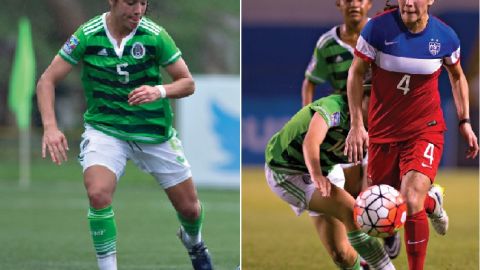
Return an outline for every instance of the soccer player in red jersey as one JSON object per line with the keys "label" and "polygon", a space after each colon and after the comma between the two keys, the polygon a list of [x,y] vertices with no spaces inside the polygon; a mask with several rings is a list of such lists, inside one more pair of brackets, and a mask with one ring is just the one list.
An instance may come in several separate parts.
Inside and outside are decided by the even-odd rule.
{"label": "soccer player in red jersey", "polygon": [[[469,121],[468,85],[459,61],[460,57],[460,43],[454,31],[438,19],[429,15],[428,10],[435,0],[398,0],[399,8],[388,11],[370,20],[364,28],[357,43],[354,59],[348,75],[347,91],[351,116],[351,128],[345,144],[345,153],[351,162],[359,162],[363,155],[364,149],[368,146],[369,158],[368,176],[374,184],[384,183],[399,188],[407,203],[407,219],[405,225],[405,242],[410,270],[423,270],[429,234],[427,215],[433,215],[432,224],[437,232],[445,234],[448,223],[446,213],[442,208],[442,199],[434,200],[428,199],[427,192],[432,192],[432,186],[442,154],[444,141],[443,134],[446,129],[440,104],[438,85],[442,64],[448,72],[459,120],[459,131],[469,146],[466,153],[466,158],[475,158],[478,154],[478,141]],[[368,120],[368,135],[362,119],[361,100],[363,94],[362,77],[370,66],[372,70],[372,90]]]}

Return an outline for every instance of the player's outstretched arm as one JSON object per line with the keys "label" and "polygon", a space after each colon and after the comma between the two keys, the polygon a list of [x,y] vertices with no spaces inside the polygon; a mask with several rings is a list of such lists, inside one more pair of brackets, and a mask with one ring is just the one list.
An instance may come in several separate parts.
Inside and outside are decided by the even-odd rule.
{"label": "player's outstretched arm", "polygon": [[130,105],[137,105],[152,102],[160,98],[180,98],[188,96],[194,93],[195,85],[191,74],[183,58],[179,58],[177,61],[165,67],[165,69],[172,79],[172,83],[162,85],[163,90],[161,90],[157,87],[143,85],[131,91],[128,97],[128,101]]}
{"label": "player's outstretched arm", "polygon": [[363,79],[369,67],[369,63],[357,56],[355,56],[349,70],[347,82],[347,92],[351,124],[351,128],[346,139],[344,154],[348,156],[348,161],[357,164],[361,163],[364,155],[364,151],[368,146],[368,136],[363,122],[362,103],[364,89],[363,88]]}
{"label": "player's outstretched arm", "polygon": [[309,104],[313,101],[314,91],[315,93],[315,87],[316,85],[307,78],[305,78],[302,84],[302,106],[305,106]]}
{"label": "player's outstretched arm", "polygon": [[38,82],[36,90],[38,107],[40,112],[44,129],[44,134],[42,140],[42,157],[45,158],[47,150],[48,151],[53,162],[59,165],[64,161],[67,161],[67,157],[66,153],[69,149],[67,140],[63,133],[58,128],[54,110],[55,92],[55,85],[61,80],[72,70],[72,65],[67,62],[57,55],[53,60],[49,66],[41,76]]}
{"label": "player's outstretched arm", "polygon": [[461,66],[458,62],[457,64],[453,65],[445,65],[448,72],[453,94],[454,99],[457,111],[457,115],[460,121],[459,128],[460,134],[463,136],[469,147],[466,152],[466,158],[475,158],[478,154],[479,149],[477,137],[472,129],[471,125],[469,121],[469,111],[468,88],[468,84],[465,76]]}
{"label": "player's outstretched arm", "polygon": [[314,184],[319,190],[321,195],[326,197],[330,197],[331,185],[330,181],[322,174],[320,159],[320,146],[325,138],[328,130],[327,124],[323,118],[317,113],[315,113],[311,120],[307,133],[304,139],[303,146],[303,153],[305,161],[307,167],[312,180]]}

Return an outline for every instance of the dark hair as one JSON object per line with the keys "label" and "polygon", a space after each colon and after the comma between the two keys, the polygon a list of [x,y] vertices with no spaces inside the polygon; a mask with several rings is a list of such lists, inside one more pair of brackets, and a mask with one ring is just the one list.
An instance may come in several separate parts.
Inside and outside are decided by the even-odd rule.
{"label": "dark hair", "polygon": [[385,7],[384,6],[384,11],[385,11],[397,8],[400,6],[389,3],[391,2],[390,0],[386,0]]}
{"label": "dark hair", "polygon": [[[146,15],[149,10],[149,1],[147,0],[146,5],[146,7],[144,15]],[[116,2],[117,0],[114,1]]]}

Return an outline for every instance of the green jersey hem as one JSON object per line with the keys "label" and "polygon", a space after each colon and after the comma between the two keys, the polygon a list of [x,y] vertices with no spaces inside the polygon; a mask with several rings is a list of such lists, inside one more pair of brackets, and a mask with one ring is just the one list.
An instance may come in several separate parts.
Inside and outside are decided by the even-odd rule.
{"label": "green jersey hem", "polygon": [[158,138],[130,135],[126,135],[121,133],[116,130],[113,130],[100,124],[85,122],[87,124],[91,126],[95,129],[104,133],[108,135],[124,141],[132,141],[141,143],[152,144],[156,144],[163,143],[169,140],[174,136],[175,132],[173,132],[173,126],[168,132],[168,136],[164,137]]}

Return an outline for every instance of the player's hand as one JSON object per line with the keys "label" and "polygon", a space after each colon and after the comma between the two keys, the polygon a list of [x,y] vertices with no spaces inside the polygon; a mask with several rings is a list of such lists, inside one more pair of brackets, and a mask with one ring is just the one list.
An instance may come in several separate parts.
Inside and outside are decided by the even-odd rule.
{"label": "player's hand", "polygon": [[478,141],[476,136],[472,129],[471,124],[469,123],[465,123],[461,125],[460,124],[459,130],[461,134],[464,138],[468,145],[468,148],[466,152],[466,158],[470,158],[473,159],[478,155],[479,149]]}
{"label": "player's hand", "polygon": [[345,142],[344,156],[345,154],[348,158],[348,161],[355,164],[359,164],[363,161],[364,154],[368,148],[368,134],[364,127],[351,127]]}
{"label": "player's hand", "polygon": [[312,180],[315,186],[320,192],[321,196],[328,197],[330,196],[331,190],[331,185],[330,181],[326,177],[322,175],[317,178],[312,178]]}
{"label": "player's hand", "polygon": [[53,162],[59,165],[63,162],[67,161],[67,154],[66,154],[69,149],[66,137],[64,135],[60,130],[56,128],[50,129],[45,129],[44,134],[42,140],[42,157],[46,159],[47,149]]}
{"label": "player's hand", "polygon": [[158,89],[156,87],[152,86],[143,85],[131,91],[128,96],[128,103],[131,105],[138,105],[152,102],[160,98],[160,93]]}

